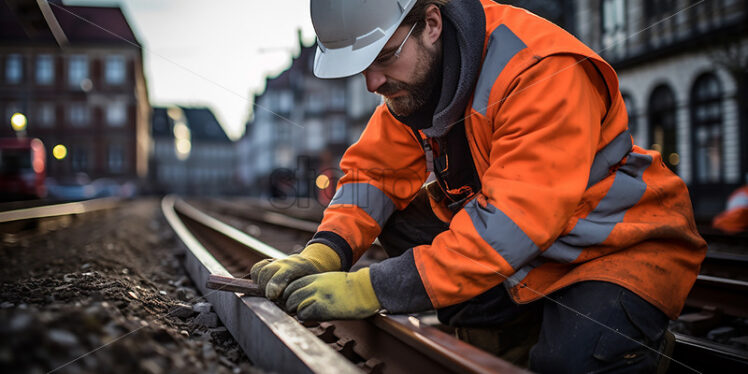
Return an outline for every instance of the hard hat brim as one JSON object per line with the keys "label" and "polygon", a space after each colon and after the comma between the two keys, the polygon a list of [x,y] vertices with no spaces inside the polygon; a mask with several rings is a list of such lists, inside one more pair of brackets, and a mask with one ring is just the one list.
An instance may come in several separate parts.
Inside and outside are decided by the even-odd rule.
{"label": "hard hat brim", "polygon": [[382,37],[367,46],[354,50],[352,46],[347,46],[343,48],[331,49],[324,50],[317,45],[314,64],[314,73],[316,77],[328,79],[348,77],[360,73],[366,69],[374,60],[397,28],[398,27],[394,27]]}

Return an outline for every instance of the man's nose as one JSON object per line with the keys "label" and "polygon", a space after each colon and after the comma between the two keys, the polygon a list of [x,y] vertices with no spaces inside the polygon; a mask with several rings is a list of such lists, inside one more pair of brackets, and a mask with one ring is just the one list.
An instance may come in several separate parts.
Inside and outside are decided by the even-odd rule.
{"label": "man's nose", "polygon": [[386,76],[380,72],[374,71],[367,69],[363,73],[366,80],[367,90],[371,92],[375,92],[380,86],[386,82]]}

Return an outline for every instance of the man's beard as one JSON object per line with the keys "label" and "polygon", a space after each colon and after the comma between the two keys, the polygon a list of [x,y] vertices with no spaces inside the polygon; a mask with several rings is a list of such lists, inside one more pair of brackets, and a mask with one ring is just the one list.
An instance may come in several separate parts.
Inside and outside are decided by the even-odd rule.
{"label": "man's beard", "polygon": [[[375,92],[383,96],[385,102],[389,108],[395,115],[403,117],[411,115],[423,106],[430,99],[432,92],[441,81],[438,76],[441,74],[441,58],[440,54],[441,48],[436,48],[433,52],[423,47],[418,39],[418,54],[413,82],[409,83],[393,80],[389,80],[380,86]],[[402,90],[406,93],[396,97],[388,97]]]}

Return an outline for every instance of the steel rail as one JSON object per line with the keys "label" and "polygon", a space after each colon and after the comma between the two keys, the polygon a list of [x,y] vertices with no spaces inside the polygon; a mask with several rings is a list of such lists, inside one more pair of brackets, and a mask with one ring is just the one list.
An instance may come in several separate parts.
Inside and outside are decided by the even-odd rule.
{"label": "steel rail", "polygon": [[700,273],[703,275],[715,276],[748,281],[748,274],[745,272],[748,267],[748,254],[713,251],[708,250],[705,258],[701,265]]}
{"label": "steel rail", "polygon": [[705,275],[698,275],[697,279],[686,300],[686,305],[693,307],[700,308],[708,306],[715,307],[728,315],[744,318],[748,318],[748,282],[744,281]]}
{"label": "steel rail", "polygon": [[[322,335],[334,334],[344,356],[357,355],[371,372],[395,373],[407,372],[488,373],[517,373],[525,371],[457,339],[435,328],[421,324],[416,318],[407,316],[394,316],[379,314],[365,320],[345,321],[335,321],[316,326],[320,339],[314,338],[318,344],[324,344]],[[204,232],[197,234],[203,242],[211,242],[225,249],[231,244],[225,239],[231,234],[235,246],[253,248],[258,241],[245,234],[237,235],[229,233],[238,231],[204,214],[188,204],[170,197],[163,201],[164,212],[171,211],[167,216],[170,222],[179,220],[179,224],[172,224],[189,249],[197,248],[200,256],[213,259],[197,270],[193,264],[188,266],[189,274],[198,273],[195,280],[201,290],[209,299],[224,295],[231,295],[246,305],[262,305],[262,309],[251,312],[268,314],[265,318],[283,319],[287,324],[283,331],[278,331],[274,334],[281,343],[274,343],[279,350],[288,349],[281,346],[289,339],[285,333],[292,331],[291,335],[305,335],[297,330],[303,327],[274,304],[262,298],[252,297],[240,297],[234,293],[209,291],[204,287],[208,274],[228,275],[229,271],[204,248],[198,248],[197,239],[189,232],[188,227],[194,231],[205,222],[211,222],[210,230],[214,233],[210,237]],[[258,355],[253,344],[268,345],[259,341],[267,338],[254,333],[254,338],[247,342],[246,333],[253,334],[252,326],[246,327],[236,326],[237,318],[225,318],[223,311],[218,314],[235,336],[252,360],[262,367],[271,370],[287,371],[279,368],[280,361],[289,361],[265,349]],[[308,370],[322,372],[336,372],[329,363]],[[256,258],[277,257],[259,247],[262,252]],[[217,302],[217,309],[223,309],[223,304],[229,302],[222,299]],[[338,361],[353,365],[335,352]],[[288,371],[298,371],[300,367],[293,366]],[[321,361],[330,361],[330,358],[315,358]],[[212,272],[211,267],[217,267],[219,272]],[[254,330],[267,330],[254,325]],[[308,330],[304,329],[308,335],[315,336]],[[182,225],[182,219],[188,222]]]}
{"label": "steel rail", "polygon": [[210,200],[211,204],[223,210],[229,211],[231,215],[233,215],[253,221],[260,221],[282,227],[311,233],[315,233],[320,223],[316,222],[297,218],[262,208],[248,209],[238,209],[236,205],[225,200],[215,198]]}
{"label": "steel rail", "polygon": [[[188,272],[205,298],[212,303],[218,316],[240,345],[252,362],[263,369],[281,372],[306,373],[334,372],[345,373],[356,373],[360,371],[356,366],[340,358],[339,354],[325,344],[267,299],[255,297],[243,297],[239,294],[231,292],[219,292],[207,289],[206,282],[209,275],[213,274],[231,276],[230,272],[211,255],[187,227],[177,212],[199,219],[211,229],[222,229],[216,226],[216,220],[201,214],[195,209],[179,201],[173,196],[167,196],[162,201],[162,210],[168,222],[186,248],[186,257],[185,264]],[[235,235],[232,239],[238,240],[242,235]]]}
{"label": "steel rail", "polygon": [[[693,337],[689,335],[673,332],[676,341],[676,345],[672,354],[674,358],[689,365],[691,367],[702,372],[727,373],[732,372],[736,373],[741,372],[748,372],[748,353],[737,348],[717,343],[701,338]],[[668,372],[679,372],[673,368],[679,368],[671,363],[671,370]]]}
{"label": "steel rail", "polygon": [[[270,224],[279,227],[303,232],[311,234],[315,234],[320,223],[314,221],[293,217],[289,215],[270,210],[267,208],[273,204],[261,204],[257,202],[248,203],[255,209],[240,209],[237,205],[221,199],[210,199],[212,205],[217,206],[222,212],[227,213],[232,216],[253,221],[261,222],[264,224]],[[377,237],[372,244],[376,246],[382,246]]]}
{"label": "steel rail", "polygon": [[61,216],[79,214],[102,210],[110,209],[116,207],[119,203],[121,199],[110,197],[83,201],[42,206],[12,210],[8,211],[0,212],[0,223],[4,223],[32,219],[37,219]]}

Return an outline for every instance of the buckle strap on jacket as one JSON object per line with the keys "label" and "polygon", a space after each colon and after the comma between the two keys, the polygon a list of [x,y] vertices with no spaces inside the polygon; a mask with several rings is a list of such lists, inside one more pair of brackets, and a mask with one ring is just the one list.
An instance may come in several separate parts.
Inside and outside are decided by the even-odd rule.
{"label": "buckle strap on jacket", "polygon": [[435,172],[437,184],[432,183],[427,186],[429,193],[436,202],[447,199],[447,205],[451,211],[455,213],[461,209],[465,203],[481,190],[481,183],[474,164],[466,135],[464,121],[460,121],[444,136],[437,139],[438,147],[435,151],[426,137],[425,139],[416,128],[410,127],[425,153],[428,172]]}

